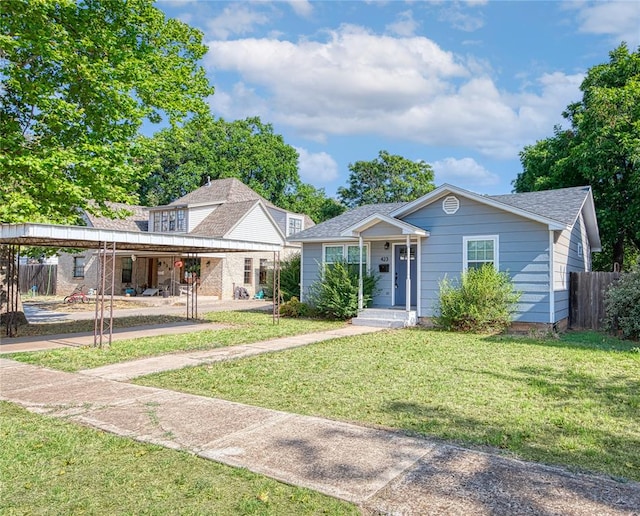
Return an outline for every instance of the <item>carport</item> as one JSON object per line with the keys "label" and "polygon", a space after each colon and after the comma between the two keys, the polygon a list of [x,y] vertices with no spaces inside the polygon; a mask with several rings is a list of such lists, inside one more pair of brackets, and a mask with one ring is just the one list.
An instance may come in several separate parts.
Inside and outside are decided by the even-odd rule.
{"label": "carport", "polygon": [[[25,223],[21,224],[0,224],[0,276],[4,276],[0,293],[2,307],[6,306],[6,336],[14,336],[18,330],[15,315],[18,310],[19,290],[18,286],[19,270],[19,258],[21,247],[39,247],[83,249],[95,250],[98,257],[99,267],[94,328],[94,346],[102,347],[110,345],[113,331],[113,311],[116,251],[139,252],[160,252],[182,254],[196,258],[198,253],[233,252],[274,252],[274,270],[279,269],[281,247],[276,244],[214,238],[184,234],[137,232],[76,226],[68,226],[48,224]],[[187,295],[186,319],[197,318],[197,283]],[[276,295],[274,301],[274,315],[278,309]]]}

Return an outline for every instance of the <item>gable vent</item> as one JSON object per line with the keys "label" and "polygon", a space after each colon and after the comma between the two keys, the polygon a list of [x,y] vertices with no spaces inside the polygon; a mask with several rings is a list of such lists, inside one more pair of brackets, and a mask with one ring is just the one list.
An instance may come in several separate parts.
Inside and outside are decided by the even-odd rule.
{"label": "gable vent", "polygon": [[454,196],[449,196],[444,199],[442,206],[445,213],[450,215],[454,214],[459,210],[460,204],[458,198]]}

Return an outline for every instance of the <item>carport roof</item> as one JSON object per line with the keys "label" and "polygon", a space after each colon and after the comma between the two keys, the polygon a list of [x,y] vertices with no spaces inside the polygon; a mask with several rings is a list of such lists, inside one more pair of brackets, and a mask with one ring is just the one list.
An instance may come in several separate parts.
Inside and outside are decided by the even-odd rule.
{"label": "carport roof", "polygon": [[94,228],[79,226],[67,226],[47,224],[23,223],[25,224],[0,224],[0,244],[46,247],[97,249],[102,242],[115,243],[117,249],[135,251],[151,251],[173,253],[251,252],[255,251],[270,252],[282,250],[280,245],[183,234],[156,233]]}

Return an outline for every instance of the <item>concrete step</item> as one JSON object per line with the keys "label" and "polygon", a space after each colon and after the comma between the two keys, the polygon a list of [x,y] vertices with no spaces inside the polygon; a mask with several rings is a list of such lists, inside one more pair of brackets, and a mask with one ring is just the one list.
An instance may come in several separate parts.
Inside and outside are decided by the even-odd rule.
{"label": "concrete step", "polygon": [[362,311],[356,318],[352,319],[352,324],[362,326],[398,328],[416,325],[416,311],[407,312],[402,310],[395,310],[370,308]]}
{"label": "concrete step", "polygon": [[406,326],[405,321],[400,320],[382,319],[378,319],[357,317],[357,318],[352,319],[352,325],[361,326],[371,327],[390,328],[402,328]]}

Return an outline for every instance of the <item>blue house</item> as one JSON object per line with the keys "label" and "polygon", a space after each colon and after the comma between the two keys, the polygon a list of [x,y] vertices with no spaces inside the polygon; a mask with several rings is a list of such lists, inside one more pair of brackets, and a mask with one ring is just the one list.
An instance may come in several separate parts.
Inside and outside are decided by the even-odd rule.
{"label": "blue house", "polygon": [[360,313],[353,323],[392,326],[414,325],[418,320],[427,324],[435,314],[441,278],[458,278],[462,271],[491,262],[498,270],[508,272],[516,288],[522,294],[514,316],[514,326],[564,327],[569,320],[569,272],[591,270],[591,252],[600,251],[601,246],[591,188],[587,186],[537,192],[487,196],[446,184],[412,202],[362,206],[296,234],[291,240],[302,244],[301,300],[308,300],[309,287],[318,280],[322,266],[342,259],[379,275],[378,292],[373,299],[372,308],[363,310],[361,294]]}

